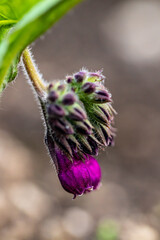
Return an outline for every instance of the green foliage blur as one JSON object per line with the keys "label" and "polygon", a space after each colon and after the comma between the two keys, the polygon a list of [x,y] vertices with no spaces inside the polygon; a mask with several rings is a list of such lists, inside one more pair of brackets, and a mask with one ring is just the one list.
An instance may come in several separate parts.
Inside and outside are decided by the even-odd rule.
{"label": "green foliage blur", "polygon": [[1,0],[0,3],[0,92],[4,89],[8,82],[13,81],[17,74],[17,66],[19,62],[20,57],[19,57],[24,49],[49,28],[59,19],[71,8],[82,0],[24,0],[22,5],[22,0]]}
{"label": "green foliage blur", "polygon": [[101,222],[98,227],[97,232],[97,240],[118,240],[118,229],[116,223],[112,221],[108,221],[106,220],[102,222]]}

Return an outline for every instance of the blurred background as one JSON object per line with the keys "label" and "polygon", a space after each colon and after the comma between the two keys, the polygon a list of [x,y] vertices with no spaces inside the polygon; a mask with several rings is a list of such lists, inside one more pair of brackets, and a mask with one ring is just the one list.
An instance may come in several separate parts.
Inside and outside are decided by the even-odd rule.
{"label": "blurred background", "polygon": [[21,68],[17,80],[6,89],[0,101],[0,239],[7,240],[103,240],[160,240],[160,232],[160,139],[160,103],[159,99],[160,91],[160,0],[86,0],[70,12],[41,38],[32,45],[32,50],[39,67],[45,78],[49,81],[55,79],[63,79],[66,75],[77,71],[84,66],[91,70],[98,70],[103,68],[106,79],[105,83],[113,95],[114,107],[118,113],[116,120],[117,134],[115,148],[107,148],[105,152],[101,152],[98,158],[102,168],[102,186],[99,190],[78,198],[73,201],[71,196],[62,189],[43,143],[44,130],[38,106],[30,87],[25,78]]}

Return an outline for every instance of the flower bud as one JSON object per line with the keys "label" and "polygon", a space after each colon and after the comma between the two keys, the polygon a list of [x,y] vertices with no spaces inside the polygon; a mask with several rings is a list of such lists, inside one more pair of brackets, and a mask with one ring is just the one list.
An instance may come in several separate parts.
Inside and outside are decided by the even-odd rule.
{"label": "flower bud", "polygon": [[90,121],[84,120],[86,121],[79,121],[75,122],[75,127],[77,132],[83,135],[90,135],[92,132],[92,125],[88,122]]}
{"label": "flower bud", "polygon": [[78,194],[80,196],[86,193],[96,189],[100,183],[101,177],[101,171],[100,167],[98,163],[94,158],[90,156],[86,156],[85,162],[81,161],[79,158],[75,157],[73,158],[73,162],[66,158],[67,157],[60,152],[56,152],[56,156],[59,168],[58,172],[58,176],[62,186],[66,191],[74,195],[73,199],[74,197],[75,199]]}
{"label": "flower bud", "polygon": [[95,78],[95,81],[103,81],[105,78],[106,77],[102,74],[103,70],[103,69],[96,72],[89,72],[88,75],[89,78]]}
{"label": "flower bud", "polygon": [[79,149],[79,143],[77,139],[76,139],[74,135],[69,135],[68,137],[67,135],[67,140],[69,144],[71,149],[72,149],[72,152],[77,152]]}
{"label": "flower bud", "polygon": [[92,72],[83,69],[79,72],[66,78],[66,81],[58,81],[54,83],[51,83],[47,89],[47,94],[41,104],[45,120],[47,130],[46,143],[47,146],[52,159],[55,165],[59,180],[63,188],[68,192],[73,194],[74,198],[78,195],[82,195],[99,187],[101,178],[101,169],[96,159],[90,155],[98,155],[98,150],[105,146],[110,146],[114,144],[115,129],[111,126],[114,124],[114,114],[116,113],[112,106],[112,100],[111,95],[104,85],[104,76],[102,75],[102,71]]}
{"label": "flower bud", "polygon": [[52,102],[54,102],[58,97],[58,96],[57,92],[53,90],[53,91],[50,92],[48,96],[48,100]]}
{"label": "flower bud", "polygon": [[92,102],[97,103],[104,103],[111,102],[111,96],[108,92],[107,90],[100,90],[96,91],[92,97]]}
{"label": "flower bud", "polygon": [[65,88],[65,84],[58,84],[60,85],[56,88],[60,91],[63,91]]}
{"label": "flower bud", "polygon": [[100,110],[104,113],[108,121],[111,121],[112,119],[108,111],[106,111],[108,110],[103,107],[99,106],[98,106]]}
{"label": "flower bud", "polygon": [[104,134],[100,126],[98,125],[96,126],[94,126],[93,132],[95,137],[102,145],[107,146],[106,140],[104,136]]}
{"label": "flower bud", "polygon": [[104,108],[97,106],[97,103],[94,107],[93,105],[93,110],[91,111],[93,111],[92,115],[95,117],[96,121],[105,125],[108,125],[109,123],[109,121],[106,115],[102,109]]}
{"label": "flower bud", "polygon": [[54,83],[50,83],[48,87],[49,92],[54,86]]}
{"label": "flower bud", "polygon": [[96,84],[91,82],[86,82],[82,87],[82,91],[87,94],[90,94],[94,92],[96,88]]}
{"label": "flower bud", "polygon": [[84,79],[86,75],[85,72],[81,71],[80,72],[74,75],[75,80],[79,83],[83,82]]}
{"label": "flower bud", "polygon": [[71,120],[78,121],[83,121],[87,117],[85,112],[82,108],[78,107],[74,107],[71,111],[70,109],[69,117]]}
{"label": "flower bud", "polygon": [[92,148],[87,140],[85,136],[78,135],[78,138],[80,145],[81,150],[85,153],[92,155]]}
{"label": "flower bud", "polygon": [[58,146],[64,153],[66,156],[71,157],[73,156],[73,152],[69,143],[65,137],[63,136],[61,137],[57,136],[53,138],[55,139],[54,140]]}
{"label": "flower bud", "polygon": [[113,129],[109,129],[107,126],[101,125],[101,128],[106,141],[107,146],[114,146],[114,141],[115,131],[114,127]]}
{"label": "flower bud", "polygon": [[68,134],[66,135],[70,134],[73,134],[74,132],[74,131],[71,125],[67,120],[56,119],[54,120],[50,123],[50,124],[53,130],[54,130],[60,133],[61,134]]}
{"label": "flower bud", "polygon": [[73,80],[74,79],[70,76],[69,75],[66,79],[67,83],[69,83],[70,84]]}
{"label": "flower bud", "polygon": [[98,155],[98,145],[100,145],[96,142],[99,142],[95,140],[91,134],[89,137],[88,135],[88,139],[87,137],[88,142],[90,145],[92,149],[92,154],[90,155]]}
{"label": "flower bud", "polygon": [[57,104],[50,104],[48,107],[48,114],[52,117],[63,117],[65,114],[65,112],[63,108]]}
{"label": "flower bud", "polygon": [[82,195],[93,190],[97,189],[100,183],[101,179],[101,170],[97,160],[89,155],[83,155],[84,161],[75,153],[72,159],[72,161],[56,146],[49,134],[47,134],[46,139],[46,144],[48,148],[49,152],[54,163],[55,164],[59,179],[63,188],[68,192],[74,195],[74,199],[78,195]]}
{"label": "flower bud", "polygon": [[63,98],[62,103],[65,105],[70,105],[74,104],[74,103],[76,100],[75,96],[73,96],[75,95],[71,93],[67,93]]}

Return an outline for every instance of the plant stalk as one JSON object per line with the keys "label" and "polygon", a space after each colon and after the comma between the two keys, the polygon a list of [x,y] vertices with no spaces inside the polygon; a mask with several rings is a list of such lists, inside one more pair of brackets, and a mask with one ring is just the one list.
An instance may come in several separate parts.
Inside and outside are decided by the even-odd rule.
{"label": "plant stalk", "polygon": [[39,97],[44,97],[46,90],[46,85],[44,81],[39,73],[37,66],[35,64],[30,51],[27,47],[23,52],[22,57],[24,65],[24,67],[33,86],[35,90]]}

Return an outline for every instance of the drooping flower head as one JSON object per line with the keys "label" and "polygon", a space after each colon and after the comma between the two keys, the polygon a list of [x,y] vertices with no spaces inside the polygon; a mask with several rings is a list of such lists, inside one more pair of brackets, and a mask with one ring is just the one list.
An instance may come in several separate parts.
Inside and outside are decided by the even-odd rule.
{"label": "drooping flower head", "polygon": [[95,72],[89,72],[85,69],[66,78],[66,81],[60,81],[49,84],[47,91],[47,96],[43,103],[43,110],[47,128],[46,143],[52,158],[55,164],[59,179],[64,189],[69,192],[74,194],[74,196],[83,194],[97,188],[100,182],[101,176],[101,172],[100,167],[96,159],[91,156],[94,155],[98,155],[98,151],[106,146],[110,146],[114,144],[115,129],[111,126],[114,122],[114,117],[115,111],[112,106],[112,97],[109,91],[104,86],[104,77],[101,71]]}

